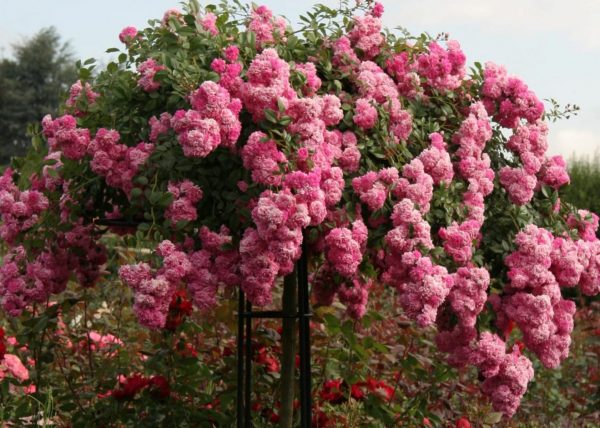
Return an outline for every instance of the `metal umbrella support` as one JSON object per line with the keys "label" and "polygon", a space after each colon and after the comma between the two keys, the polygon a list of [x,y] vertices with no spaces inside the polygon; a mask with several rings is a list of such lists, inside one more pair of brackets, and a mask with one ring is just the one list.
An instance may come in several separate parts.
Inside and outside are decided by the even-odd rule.
{"label": "metal umbrella support", "polygon": [[311,380],[310,333],[310,327],[309,322],[311,317],[308,284],[308,271],[306,249],[303,248],[302,254],[297,263],[298,297],[297,302],[297,312],[290,314],[279,311],[253,311],[251,303],[245,299],[244,293],[239,290],[238,314],[237,361],[237,428],[252,428],[251,398],[252,388],[252,319],[258,318],[267,319],[276,319],[293,318],[299,321],[299,335],[300,375],[299,379],[300,387],[300,428],[310,428],[312,423]]}
{"label": "metal umbrella support", "polygon": [[[252,319],[258,318],[267,319],[282,319],[291,318],[299,320],[299,337],[300,375],[299,379],[300,387],[300,428],[310,428],[312,423],[311,380],[310,331],[309,323],[311,315],[309,297],[307,251],[304,242],[302,248],[302,254],[296,265],[297,279],[297,313],[288,314],[283,311],[253,311],[251,303],[245,298],[244,293],[240,290],[239,295],[238,312],[237,353],[237,428],[252,428],[251,395],[252,391]],[[136,228],[142,221],[102,218],[95,221],[95,225],[111,227]]]}

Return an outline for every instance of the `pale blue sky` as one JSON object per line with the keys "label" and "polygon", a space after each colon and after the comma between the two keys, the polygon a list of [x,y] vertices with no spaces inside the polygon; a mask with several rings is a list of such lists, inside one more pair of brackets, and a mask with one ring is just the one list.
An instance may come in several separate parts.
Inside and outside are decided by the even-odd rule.
{"label": "pale blue sky", "polygon": [[[435,34],[445,31],[461,43],[469,62],[491,60],[506,65],[510,73],[522,77],[540,98],[555,98],[563,104],[576,102],[582,109],[579,117],[551,126],[550,152],[568,157],[574,152],[578,155],[588,155],[600,150],[600,81],[597,77],[600,69],[600,0],[451,0],[382,0],[386,10],[384,21],[389,27],[402,26],[414,33],[425,31]],[[70,41],[77,56],[81,58],[106,58],[105,50],[110,47],[120,47],[117,35],[122,28],[129,25],[143,27],[148,19],[161,17],[165,10],[180,6],[177,0],[105,0],[101,1],[77,0],[31,0],[20,2],[12,0],[0,0],[0,56],[10,56],[10,44],[33,34],[41,28],[54,25],[65,39]],[[299,13],[309,8],[314,2],[305,0],[285,1],[263,0],[276,13],[286,15],[294,24]],[[337,0],[320,0],[329,5],[337,4]]]}

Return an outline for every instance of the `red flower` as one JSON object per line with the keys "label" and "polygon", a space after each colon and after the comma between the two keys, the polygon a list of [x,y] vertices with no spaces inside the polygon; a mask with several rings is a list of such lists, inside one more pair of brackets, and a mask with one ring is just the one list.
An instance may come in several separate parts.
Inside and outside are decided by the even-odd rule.
{"label": "red flower", "polygon": [[321,410],[317,410],[313,415],[312,422],[315,428],[327,428],[334,425],[327,415],[322,411]]}
{"label": "red flower", "polygon": [[148,385],[148,379],[139,374],[133,374],[135,375],[126,378],[122,381],[120,381],[120,387],[112,391],[112,395],[115,399],[119,400],[123,400],[132,399],[140,391]]}
{"label": "red flower", "polygon": [[320,393],[320,398],[333,404],[338,404],[344,402],[346,398],[342,390],[343,382],[344,382],[341,378],[336,380],[329,380],[324,382],[323,387]]}
{"label": "red flower", "polygon": [[509,337],[513,329],[515,328],[516,324],[513,320],[509,320],[509,321],[505,328],[504,329],[505,341]]}
{"label": "red flower", "polygon": [[385,381],[381,380],[378,381],[372,378],[367,378],[367,384],[369,391],[381,398],[385,401],[389,401],[393,398],[394,392],[394,388],[386,383]]}
{"label": "red flower", "polygon": [[267,348],[261,346],[257,351],[255,359],[258,364],[264,365],[267,372],[280,372],[280,365],[279,360],[268,353]]}
{"label": "red flower", "polygon": [[164,376],[160,375],[156,375],[151,377],[148,383],[150,394],[156,398],[160,399],[164,399],[170,396],[170,389],[168,381]]}
{"label": "red flower", "polygon": [[394,388],[382,380],[376,380],[370,377],[366,381],[354,383],[351,387],[351,395],[354,399],[359,400],[364,399],[365,395],[365,389],[385,401],[389,401],[393,398],[394,392]]}
{"label": "red flower", "polygon": [[182,324],[185,319],[185,317],[190,315],[192,311],[192,302],[188,298],[186,290],[180,289],[173,296],[169,306],[169,312],[165,326],[165,328],[172,331]]}
{"label": "red flower", "polygon": [[351,397],[357,400],[361,400],[365,398],[365,393],[363,389],[365,385],[365,382],[358,382],[352,385],[351,386]]}
{"label": "red flower", "polygon": [[210,402],[204,405],[203,407],[207,409],[215,409],[219,407],[220,405],[220,400],[219,398],[215,398]]}
{"label": "red flower", "polygon": [[466,417],[462,417],[456,421],[456,428],[471,428],[471,425],[469,421]]}
{"label": "red flower", "polygon": [[97,398],[100,399],[108,398],[108,397],[112,396],[113,392],[113,390],[110,390],[104,393],[97,393]]}

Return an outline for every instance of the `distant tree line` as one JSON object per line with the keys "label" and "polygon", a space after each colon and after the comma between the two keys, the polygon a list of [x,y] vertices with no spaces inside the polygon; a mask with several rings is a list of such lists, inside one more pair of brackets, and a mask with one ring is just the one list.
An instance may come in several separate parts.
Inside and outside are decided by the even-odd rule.
{"label": "distant tree line", "polygon": [[8,164],[11,157],[24,155],[30,144],[30,138],[27,134],[27,126],[31,123],[38,123],[46,113],[56,114],[60,103],[70,86],[76,79],[77,74],[72,51],[69,43],[63,42],[55,27],[41,29],[35,36],[13,46],[13,57],[0,60],[0,166]]}
{"label": "distant tree line", "polygon": [[567,202],[574,204],[576,206],[587,209],[600,215],[600,153],[596,152],[593,156],[572,157],[568,163],[571,182],[564,190],[563,199]]}

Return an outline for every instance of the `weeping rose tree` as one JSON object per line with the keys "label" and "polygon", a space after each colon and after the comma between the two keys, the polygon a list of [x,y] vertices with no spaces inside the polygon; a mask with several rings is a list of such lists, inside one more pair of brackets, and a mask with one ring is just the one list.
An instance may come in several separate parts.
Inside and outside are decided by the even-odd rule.
{"label": "weeping rose tree", "polygon": [[[568,356],[575,304],[561,294],[573,286],[589,297],[600,292],[600,243],[595,236],[599,217],[560,202],[559,189],[570,181],[562,157],[546,157],[548,122],[565,114],[555,109],[549,111],[524,82],[492,62],[467,69],[465,56],[457,41],[394,34],[382,28],[383,7],[378,3],[335,10],[319,5],[295,32],[283,18],[274,16],[268,8],[224,4],[202,8],[193,0],[181,11],[171,10],[143,31],[128,27],[119,36],[125,47],[116,60],[95,74],[93,60],[84,63],[60,117],[44,117],[28,158],[15,163],[0,179],[1,236],[9,248],[0,268],[0,296],[3,309],[10,316],[30,317],[30,307],[64,291],[69,279],[89,288],[100,279],[122,281],[134,291],[133,308],[141,325],[150,330],[172,329],[185,320],[176,303],[182,298],[190,298],[198,311],[209,310],[239,289],[258,307],[272,304],[273,295],[283,295],[284,307],[294,301],[294,268],[304,242],[308,257],[313,304],[328,305],[338,298],[351,318],[360,319],[366,312],[370,286],[379,282],[397,290],[397,308],[422,327],[437,327],[437,344],[453,366],[476,366],[483,390],[497,411],[513,416],[534,375],[531,358],[538,358],[547,368],[555,368]],[[292,424],[294,325],[289,319],[283,329],[281,426]],[[129,234],[128,245],[151,248],[135,262],[107,272],[107,260],[116,260],[98,240],[106,233]],[[515,345],[509,335],[513,327],[521,330],[524,347]]]}

